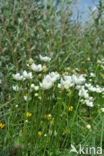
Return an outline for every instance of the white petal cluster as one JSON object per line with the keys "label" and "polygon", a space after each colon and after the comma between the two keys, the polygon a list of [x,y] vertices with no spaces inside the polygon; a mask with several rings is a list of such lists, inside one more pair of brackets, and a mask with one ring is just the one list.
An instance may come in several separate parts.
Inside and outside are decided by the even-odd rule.
{"label": "white petal cluster", "polygon": [[32,79],[32,72],[27,73],[27,71],[23,71],[22,75],[19,73],[13,75],[13,78],[18,81],[22,80],[31,79]]}
{"label": "white petal cluster", "polygon": [[35,86],[34,84],[31,84],[31,89],[35,89],[33,90],[38,91],[39,90],[39,86]]}
{"label": "white petal cluster", "polygon": [[104,88],[99,87],[98,84],[96,87],[92,86],[89,82],[88,84],[86,83],[85,85],[88,89],[89,91],[98,93],[102,93],[104,90]]}
{"label": "white petal cluster", "polygon": [[46,62],[50,62],[51,58],[46,56],[44,57],[40,55],[39,56],[40,60]]}
{"label": "white petal cluster", "polygon": [[83,75],[78,76],[73,74],[72,76],[72,80],[74,84],[78,85],[82,85],[86,80]]}
{"label": "white petal cluster", "polygon": [[84,85],[85,85],[85,81],[86,81],[85,77],[82,75],[78,76],[74,74],[71,76],[63,76],[63,78],[61,78],[61,80],[59,84],[58,83],[58,88],[64,88],[68,90],[69,88],[74,87],[78,90],[78,94],[82,99],[83,97],[83,104],[84,102],[87,106],[91,107],[95,106],[93,105],[93,101],[94,99],[93,98],[89,96],[88,90],[86,89]]}
{"label": "white petal cluster", "polygon": [[94,105],[92,100],[91,102],[88,98],[87,100],[85,100],[86,105],[90,107],[93,107]]}
{"label": "white petal cluster", "polygon": [[89,76],[93,78],[97,76],[95,74],[91,72],[90,74],[91,75]]}
{"label": "white petal cluster", "polygon": [[57,72],[55,73],[56,72],[52,72],[50,73],[44,77],[43,81],[41,82],[43,83],[40,83],[41,88],[46,89],[44,90],[50,89],[53,85],[60,77],[60,76]]}
{"label": "white petal cluster", "polygon": [[89,98],[88,89],[87,91],[83,85],[79,91],[79,96],[84,98],[87,99]]}
{"label": "white petal cluster", "polygon": [[29,67],[34,71],[36,72],[40,72],[44,69],[43,68],[41,64],[37,65],[34,63]]}
{"label": "white petal cluster", "polygon": [[85,86],[80,86],[78,89],[78,86],[75,88],[79,90],[79,95],[82,99],[83,97],[82,102],[86,104],[87,106],[92,107],[94,106],[93,101],[94,101],[93,97],[90,97],[88,93],[88,90],[85,89]]}
{"label": "white petal cluster", "polygon": [[16,85],[11,87],[14,89],[12,90],[16,91],[20,91],[22,89],[18,87],[20,86]]}
{"label": "white petal cluster", "polygon": [[104,58],[102,58],[102,59],[97,61],[98,65],[99,63],[101,67],[104,71]]}
{"label": "white petal cluster", "polygon": [[85,79],[83,75],[78,76],[73,74],[72,76],[66,76],[64,75],[62,79],[61,77],[61,80],[59,84],[58,85],[59,88],[63,88],[68,89],[76,85],[82,85],[85,81]]}
{"label": "white petal cluster", "polygon": [[27,96],[24,96],[24,100],[27,101]]}
{"label": "white petal cluster", "polygon": [[31,100],[31,97],[28,97],[26,94],[24,97],[25,102],[26,101]]}
{"label": "white petal cluster", "polygon": [[23,75],[22,73],[24,79],[32,79],[32,72],[27,73],[27,71],[23,71]]}
{"label": "white petal cluster", "polygon": [[55,83],[60,77],[59,73],[55,72],[52,72],[48,74],[48,75],[53,83]]}
{"label": "white petal cluster", "polygon": [[91,129],[91,125],[88,124],[86,127],[89,129]]}
{"label": "white petal cluster", "polygon": [[15,73],[17,74],[13,74],[13,78],[18,81],[22,80],[23,78],[22,74],[21,76],[20,73]]}
{"label": "white petal cluster", "polygon": [[58,88],[63,88],[68,89],[74,86],[74,84],[72,80],[72,77],[70,76],[63,76],[65,77],[61,78],[61,80],[59,84],[58,83]]}
{"label": "white petal cluster", "polygon": [[104,108],[101,108],[101,110],[104,114]]}

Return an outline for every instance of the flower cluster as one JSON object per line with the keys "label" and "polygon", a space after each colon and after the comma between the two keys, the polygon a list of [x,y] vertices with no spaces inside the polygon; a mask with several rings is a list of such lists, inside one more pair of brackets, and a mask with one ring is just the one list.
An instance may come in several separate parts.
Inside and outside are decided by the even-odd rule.
{"label": "flower cluster", "polygon": [[102,88],[97,85],[95,86],[97,87],[92,86],[92,84],[88,83],[85,84],[85,85],[88,89],[89,91],[98,93],[102,93],[104,90],[104,88]]}
{"label": "flower cluster", "polygon": [[40,60],[46,62],[50,62],[51,58],[46,56],[44,57],[40,55],[39,56]]}
{"label": "flower cluster", "polygon": [[23,80],[23,76],[21,75],[19,74],[21,73],[15,73],[17,74],[13,74],[13,79],[17,80],[18,81]]}
{"label": "flower cluster", "polygon": [[85,85],[84,87],[86,79],[85,78],[83,75],[79,75],[81,76],[73,74],[72,76],[63,76],[63,78],[61,78],[61,81],[58,85],[59,88],[63,88],[68,90],[69,89],[72,87],[75,87],[78,92],[79,97],[83,98],[84,99],[80,100],[88,106],[93,107],[93,98],[89,96],[88,91],[89,90],[85,89]]}
{"label": "flower cluster", "polygon": [[23,80],[28,79],[32,79],[32,72],[27,73],[27,71],[23,71]]}
{"label": "flower cluster", "polygon": [[35,86],[32,82],[31,87],[31,89],[37,91],[39,90],[39,86]]}
{"label": "flower cluster", "polygon": [[[90,95],[91,92],[102,93],[104,92],[104,88],[99,87],[101,86],[96,85],[95,87],[90,83],[86,83],[86,78],[84,78],[88,75],[83,74],[79,74],[75,71],[72,75],[68,75],[68,73],[64,72],[66,73],[60,74],[62,75],[61,77],[59,73],[55,72],[52,72],[44,76],[44,77],[42,81],[43,82],[39,82],[40,86],[36,85],[32,82],[30,87],[31,87],[30,91],[34,91],[32,90],[38,91],[40,87],[44,90],[46,90],[50,89],[54,85],[56,81],[60,79],[60,82],[58,84],[58,88],[61,89],[65,89],[70,92],[71,88],[75,88],[76,92],[77,91],[80,98],[80,101],[84,104],[85,104],[90,107],[93,107],[94,105],[94,98],[91,96]],[[42,66],[41,64],[36,65],[33,60],[34,59],[30,59],[29,62],[29,68],[36,72],[40,72],[43,71],[43,74],[47,72],[47,68],[46,65]],[[25,69],[22,74],[18,73],[14,75],[13,76],[14,79],[19,81],[22,80],[31,79],[33,78],[32,73],[33,72],[27,72]],[[44,56],[39,55],[40,60],[41,60],[45,62],[48,62],[52,59],[48,57],[47,56],[43,57]],[[21,88],[17,85],[12,87],[14,91],[19,91]],[[95,78],[96,76],[92,71],[89,75],[90,78]],[[26,101],[31,99],[32,98],[27,96],[27,95],[25,96],[24,97],[25,102]],[[104,61],[102,61],[98,62],[102,65],[104,64]],[[34,96],[39,96],[39,94],[37,93],[35,93]],[[41,72],[38,76],[38,78],[40,74],[42,76]],[[75,69],[78,71],[79,71],[79,69]],[[90,82],[90,79],[89,80]]]}
{"label": "flower cluster", "polygon": [[68,109],[70,112],[73,111],[73,106],[70,106]]}
{"label": "flower cluster", "polygon": [[22,74],[22,75],[19,73],[13,74],[13,78],[18,81],[29,79],[32,79],[32,72],[26,73],[28,72],[24,70]]}
{"label": "flower cluster", "polygon": [[32,113],[28,112],[26,113],[26,117],[31,117],[32,115]]}
{"label": "flower cluster", "polygon": [[60,77],[60,75],[56,72],[52,72],[50,73],[44,77],[43,81],[42,82],[41,84],[40,82],[40,87],[44,89],[45,90],[50,89],[54,84]]}
{"label": "flower cluster", "polygon": [[22,88],[17,85],[13,86],[12,87],[15,92],[16,91],[20,91]]}
{"label": "flower cluster", "polygon": [[86,104],[87,106],[91,107],[95,106],[93,104],[93,99],[94,101],[93,97],[90,97],[88,93],[88,90],[85,89],[85,86],[82,86],[79,90],[79,96],[84,99],[81,99],[81,102]]}
{"label": "flower cluster", "polygon": [[85,79],[83,75],[78,76],[73,74],[72,76],[68,76],[64,75],[62,79],[61,77],[61,80],[59,84],[58,85],[59,88],[63,88],[68,89],[77,85],[82,85],[85,81]]}
{"label": "flower cluster", "polygon": [[104,58],[102,58],[102,59],[97,61],[97,62],[104,71]]}
{"label": "flower cluster", "polygon": [[44,69],[43,68],[41,64],[36,65],[35,63],[31,63],[33,64],[29,67],[34,71],[36,72],[40,72]]}

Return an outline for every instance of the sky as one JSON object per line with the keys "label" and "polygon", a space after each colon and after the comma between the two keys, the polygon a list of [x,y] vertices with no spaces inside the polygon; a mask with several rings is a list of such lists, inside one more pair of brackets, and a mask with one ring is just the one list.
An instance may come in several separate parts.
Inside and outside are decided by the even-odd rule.
{"label": "sky", "polygon": [[76,19],[78,14],[78,9],[80,11],[81,19],[81,20],[84,24],[86,20],[87,21],[90,11],[91,8],[93,8],[98,4],[99,0],[76,0],[77,4],[75,5],[74,5],[73,9],[73,13],[74,19]]}

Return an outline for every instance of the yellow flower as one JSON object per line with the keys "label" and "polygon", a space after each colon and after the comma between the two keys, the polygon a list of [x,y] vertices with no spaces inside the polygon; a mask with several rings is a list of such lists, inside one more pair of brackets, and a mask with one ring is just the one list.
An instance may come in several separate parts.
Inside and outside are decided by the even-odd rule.
{"label": "yellow flower", "polygon": [[40,131],[38,131],[38,135],[41,136],[42,134],[42,132]]}
{"label": "yellow flower", "polygon": [[0,124],[0,129],[4,128],[5,124],[1,123]]}
{"label": "yellow flower", "polygon": [[73,106],[71,106],[67,109],[70,111],[73,111]]}
{"label": "yellow flower", "polygon": [[32,115],[32,113],[27,112],[26,115],[26,117],[31,117]]}

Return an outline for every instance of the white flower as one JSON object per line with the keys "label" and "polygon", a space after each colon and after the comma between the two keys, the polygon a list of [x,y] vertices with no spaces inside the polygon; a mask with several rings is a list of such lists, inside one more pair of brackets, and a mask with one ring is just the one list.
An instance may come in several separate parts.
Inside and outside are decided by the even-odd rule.
{"label": "white flower", "polygon": [[74,86],[73,82],[70,80],[65,80],[61,79],[61,83],[57,86],[60,86],[62,88],[68,89]]}
{"label": "white flower", "polygon": [[58,88],[62,88],[62,86],[59,82],[58,87]]}
{"label": "white flower", "polygon": [[90,73],[90,77],[95,77],[97,76],[93,73]]}
{"label": "white flower", "polygon": [[54,84],[50,81],[47,81],[45,78],[41,84],[40,82],[40,86],[44,89],[46,89],[46,90],[51,88],[53,85]]}
{"label": "white flower", "polygon": [[48,134],[44,134],[45,138],[47,135]]}
{"label": "white flower", "polygon": [[44,57],[40,55],[39,56],[40,60],[44,61],[45,62],[50,62],[51,58],[46,56]]}
{"label": "white flower", "polygon": [[12,87],[14,91],[18,91],[22,89],[23,88],[19,88],[17,84],[16,86],[12,86]]}
{"label": "white flower", "polygon": [[100,87],[97,85],[95,86],[97,87],[94,87],[90,84],[85,84],[85,85],[88,89],[90,91],[98,93],[102,93],[104,90],[104,89]]}
{"label": "white flower", "polygon": [[56,72],[51,72],[50,74],[49,72],[50,79],[51,79],[53,83],[59,79],[60,77],[60,75]]}
{"label": "white flower", "polygon": [[104,108],[101,108],[101,111],[104,112]]}
{"label": "white flower", "polygon": [[18,105],[14,106],[17,108],[18,108]]}
{"label": "white flower", "polygon": [[77,76],[73,74],[71,77],[74,84],[77,84],[78,79]]}
{"label": "white flower", "polygon": [[93,92],[96,92],[96,88],[92,86],[91,85],[88,89]]}
{"label": "white flower", "polygon": [[89,97],[87,98],[91,101],[94,101],[94,98],[93,97]]}
{"label": "white flower", "polygon": [[27,71],[23,71],[23,77],[26,78],[27,78],[27,74],[28,76]]}
{"label": "white flower", "polygon": [[86,83],[85,85],[87,88],[91,87],[91,84],[90,83]]}
{"label": "white flower", "polygon": [[81,84],[85,83],[86,80],[83,75],[80,75],[78,78],[77,84],[79,85],[83,85]]}
{"label": "white flower", "polygon": [[42,71],[42,69],[43,69],[41,64],[37,65],[33,63],[30,67],[31,67],[32,70],[38,72]]}
{"label": "white flower", "polygon": [[83,75],[77,76],[73,74],[72,77],[73,84],[74,83],[78,85],[82,85],[85,81],[85,79]]}
{"label": "white flower", "polygon": [[34,90],[35,88],[35,91],[37,91],[39,90],[39,86],[35,86]]}
{"label": "white flower", "polygon": [[31,88],[35,90],[36,91],[40,90],[39,89],[39,86],[35,86],[34,84],[31,84]]}
{"label": "white flower", "polygon": [[71,76],[64,76],[62,80],[62,77],[59,85],[58,83],[58,87],[60,88],[63,88],[68,89],[74,86],[74,84],[72,80]]}
{"label": "white flower", "polygon": [[55,129],[54,134],[54,136],[57,136],[57,131]]}
{"label": "white flower", "polygon": [[89,97],[88,90],[85,90],[84,85],[79,91],[79,96],[80,96],[86,99]]}
{"label": "white flower", "polygon": [[89,129],[91,129],[91,125],[88,124],[86,127]]}
{"label": "white flower", "polygon": [[31,88],[34,89],[35,87],[35,85],[33,84],[31,84]]}
{"label": "white flower", "polygon": [[60,77],[60,75],[56,72],[52,72],[50,73],[44,77],[43,81],[42,82],[41,84],[40,82],[40,86],[44,89],[50,89],[53,85]]}
{"label": "white flower", "polygon": [[31,97],[25,96],[24,95],[24,100],[27,101],[27,100],[31,100]]}
{"label": "white flower", "polygon": [[27,96],[24,96],[24,100],[27,101]]}
{"label": "white flower", "polygon": [[23,78],[26,79],[32,79],[32,72],[27,73],[27,71],[23,71]]}
{"label": "white flower", "polygon": [[33,94],[37,97],[39,94],[37,93]]}
{"label": "white flower", "polygon": [[79,90],[83,87],[81,85],[77,85],[76,88],[78,90]]}
{"label": "white flower", "polygon": [[20,75],[20,73],[16,73],[18,74],[14,74],[13,77],[14,79],[19,81],[23,79],[23,76]]}
{"label": "white flower", "polygon": [[86,105],[90,107],[93,107],[94,106],[92,101],[88,100],[85,100]]}
{"label": "white flower", "polygon": [[73,74],[72,76],[64,75],[63,79],[62,77],[61,80],[60,84],[58,84],[58,87],[61,88],[69,89],[69,88],[74,86],[77,85],[76,89],[80,90],[79,89],[81,88],[80,84],[81,86],[85,81],[85,77],[84,79],[83,75],[77,76]]}
{"label": "white flower", "polygon": [[102,88],[98,87],[94,90],[98,93],[101,93],[102,92]]}

